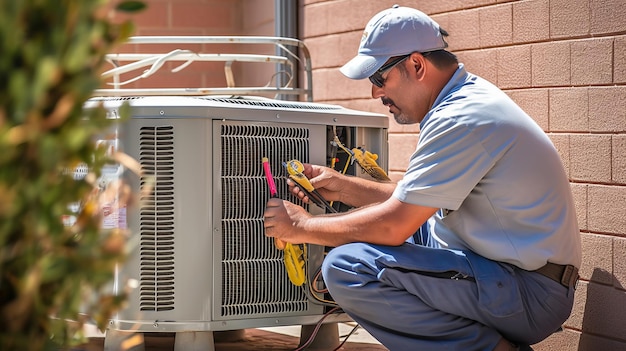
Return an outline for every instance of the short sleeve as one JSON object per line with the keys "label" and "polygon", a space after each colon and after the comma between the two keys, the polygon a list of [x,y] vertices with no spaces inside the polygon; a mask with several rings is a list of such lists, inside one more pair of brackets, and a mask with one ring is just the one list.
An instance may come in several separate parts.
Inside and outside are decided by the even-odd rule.
{"label": "short sleeve", "polygon": [[[494,164],[494,160],[491,154],[484,149],[482,139],[474,128],[470,128],[467,123],[463,123],[464,116],[438,117],[430,116],[431,120],[422,128],[417,148],[411,157],[407,171],[394,192],[394,196],[401,201],[419,205],[454,210],[458,209],[464,200]],[[488,125],[481,129],[491,129]]]}

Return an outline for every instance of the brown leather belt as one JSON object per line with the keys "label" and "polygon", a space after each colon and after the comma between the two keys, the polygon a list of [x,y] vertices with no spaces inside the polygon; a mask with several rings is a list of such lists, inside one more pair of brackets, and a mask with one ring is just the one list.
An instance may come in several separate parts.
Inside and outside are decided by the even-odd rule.
{"label": "brown leather belt", "polygon": [[575,287],[577,281],[579,277],[578,272],[578,268],[572,265],[561,265],[548,262],[547,264],[540,268],[534,271],[547,277],[559,283],[568,288]]}

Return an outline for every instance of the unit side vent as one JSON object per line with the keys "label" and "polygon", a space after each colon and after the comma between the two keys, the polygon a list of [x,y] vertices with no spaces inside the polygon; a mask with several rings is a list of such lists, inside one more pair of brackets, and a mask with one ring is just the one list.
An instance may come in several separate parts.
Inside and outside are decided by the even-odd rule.
{"label": "unit side vent", "polygon": [[145,311],[165,311],[174,309],[174,296],[175,292],[174,275],[174,144],[174,131],[172,126],[158,126],[154,127],[141,127],[140,132],[139,160],[144,172],[141,178],[142,204],[140,212],[140,310]]}
{"label": "unit side vent", "polygon": [[282,197],[298,202],[289,196],[285,173],[282,169],[282,162],[292,159],[309,162],[309,130],[305,128],[285,127],[262,125],[246,125],[224,124],[221,130],[222,162],[221,167],[222,201],[222,299],[221,316],[244,316],[298,312],[307,311],[307,299],[302,289],[290,283],[283,261],[283,252],[275,248],[271,239],[264,236],[263,213],[269,194],[261,161],[264,156],[269,158],[279,193]]}
{"label": "unit side vent", "polygon": [[242,105],[259,106],[286,109],[284,108],[311,110],[323,110],[325,111],[341,109],[343,107],[332,105],[316,104],[297,102],[291,102],[276,100],[258,100],[242,98],[229,98],[207,97],[199,97],[199,99],[221,102],[222,103]]}

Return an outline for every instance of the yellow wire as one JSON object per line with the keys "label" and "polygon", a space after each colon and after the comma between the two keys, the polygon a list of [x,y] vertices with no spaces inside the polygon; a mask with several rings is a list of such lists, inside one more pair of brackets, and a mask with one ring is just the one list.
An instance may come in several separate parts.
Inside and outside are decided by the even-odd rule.
{"label": "yellow wire", "polygon": [[[341,174],[346,174],[348,168],[351,160],[352,158],[352,151],[350,150],[342,144],[337,135],[336,132],[335,126],[333,126],[334,137],[334,141],[338,146],[340,148],[347,154],[347,158],[342,171]],[[330,206],[333,206],[334,201],[332,201],[331,203],[330,201]]]}

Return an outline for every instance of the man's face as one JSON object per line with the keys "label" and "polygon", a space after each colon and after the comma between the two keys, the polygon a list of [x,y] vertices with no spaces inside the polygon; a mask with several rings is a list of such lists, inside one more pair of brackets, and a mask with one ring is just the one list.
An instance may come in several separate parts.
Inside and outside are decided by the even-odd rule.
{"label": "man's face", "polygon": [[389,108],[389,112],[393,115],[397,123],[402,124],[410,124],[419,123],[428,111],[429,107],[425,100],[426,96],[423,92],[423,82],[417,79],[421,64],[413,59],[417,54],[413,54],[406,57],[396,57],[392,58],[378,71],[369,78],[372,83],[372,96],[375,98],[380,98],[382,103]]}

